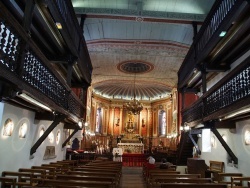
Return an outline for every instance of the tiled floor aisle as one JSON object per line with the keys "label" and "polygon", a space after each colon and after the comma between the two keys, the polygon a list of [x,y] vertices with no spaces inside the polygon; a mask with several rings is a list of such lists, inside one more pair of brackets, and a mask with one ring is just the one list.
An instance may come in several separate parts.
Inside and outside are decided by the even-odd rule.
{"label": "tiled floor aisle", "polygon": [[120,188],[145,188],[146,186],[146,185],[143,179],[142,174],[142,167],[123,167],[122,170],[122,177],[120,183]]}

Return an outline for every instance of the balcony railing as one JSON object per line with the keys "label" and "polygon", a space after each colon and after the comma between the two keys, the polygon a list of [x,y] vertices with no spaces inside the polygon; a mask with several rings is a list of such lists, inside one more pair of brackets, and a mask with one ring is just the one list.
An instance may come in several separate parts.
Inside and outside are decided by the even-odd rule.
{"label": "balcony railing", "polygon": [[72,4],[70,0],[55,0],[51,1],[48,1],[49,7],[53,7],[54,9],[52,10],[58,10],[50,13],[58,12],[60,14],[63,21],[63,28],[65,28],[67,37],[71,38],[72,39],[68,42],[72,42],[74,49],[71,50],[73,50],[73,54],[79,58],[78,64],[82,72],[84,73],[83,76],[87,83],[91,84],[91,75],[93,68],[91,62],[88,52],[85,40],[83,34],[83,32],[80,27],[75,14]]}
{"label": "balcony railing", "polygon": [[235,110],[239,108],[250,105],[250,58],[248,58],[240,65],[236,68],[229,74],[226,76],[215,85],[203,96],[190,107],[187,109],[183,110],[183,122],[191,122],[204,120],[203,121],[211,120],[215,117],[222,116],[229,111],[224,109]]}
{"label": "balcony railing", "polygon": [[85,107],[73,92],[71,92],[71,89],[66,83],[53,68],[50,63],[46,58],[41,52],[22,27],[12,16],[0,2],[0,61],[1,77],[13,83],[20,91],[25,90],[28,92],[36,91],[36,93],[30,93],[35,97],[37,93],[41,93],[48,98],[49,98],[52,103],[63,109],[62,112],[69,112],[81,118]]}
{"label": "balcony railing", "polygon": [[[232,15],[231,15],[234,11],[236,9],[245,1],[241,0],[216,0],[214,5],[203,23],[203,24],[195,38],[192,45],[189,50],[187,55],[182,64],[178,73],[178,76],[179,88],[184,86],[186,83],[185,81],[187,80],[190,73],[197,65],[198,64],[204,60],[204,57],[206,57],[213,47],[213,45],[217,44],[219,40],[218,33],[221,25],[224,24],[224,27],[230,27],[230,23],[225,23],[225,20]],[[208,46],[209,43],[209,48]],[[212,43],[213,40],[213,44]]]}

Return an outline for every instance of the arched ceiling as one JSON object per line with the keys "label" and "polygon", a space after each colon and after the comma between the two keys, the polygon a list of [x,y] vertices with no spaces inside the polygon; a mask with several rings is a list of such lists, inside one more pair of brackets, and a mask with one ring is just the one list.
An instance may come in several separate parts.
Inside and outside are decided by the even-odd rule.
{"label": "arched ceiling", "polygon": [[[158,99],[162,97],[168,96],[172,89],[177,86],[177,73],[188,51],[194,36],[193,22],[197,24],[198,30],[214,2],[214,0],[125,0],[72,0],[73,5],[79,20],[79,23],[83,23],[83,34],[85,38],[93,67],[92,81],[92,85],[94,92],[110,99],[116,98],[129,99],[135,94],[137,99],[151,100]],[[121,71],[120,65],[125,62],[141,62],[150,65],[152,70],[138,73]]]}

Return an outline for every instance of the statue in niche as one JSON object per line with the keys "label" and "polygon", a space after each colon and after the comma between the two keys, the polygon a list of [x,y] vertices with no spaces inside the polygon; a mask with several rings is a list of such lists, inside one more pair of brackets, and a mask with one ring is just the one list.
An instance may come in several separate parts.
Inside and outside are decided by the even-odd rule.
{"label": "statue in niche", "polygon": [[128,114],[128,120],[125,127],[125,131],[129,133],[133,133],[136,127],[135,128],[134,116],[132,114]]}
{"label": "statue in niche", "polygon": [[3,136],[11,136],[13,132],[14,127],[14,123],[13,122],[9,117],[5,122],[3,130]]}

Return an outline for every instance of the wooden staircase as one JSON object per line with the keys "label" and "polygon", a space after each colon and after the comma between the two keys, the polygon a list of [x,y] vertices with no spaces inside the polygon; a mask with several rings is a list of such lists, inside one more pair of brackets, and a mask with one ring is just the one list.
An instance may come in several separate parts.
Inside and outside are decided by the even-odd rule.
{"label": "wooden staircase", "polygon": [[[176,160],[177,165],[182,166],[186,166],[187,164],[187,158],[191,158],[193,157],[192,155],[193,147],[194,145],[189,136],[189,132],[182,132],[180,142],[177,149],[177,162]],[[198,139],[197,135],[192,135],[193,138],[196,143]]]}

